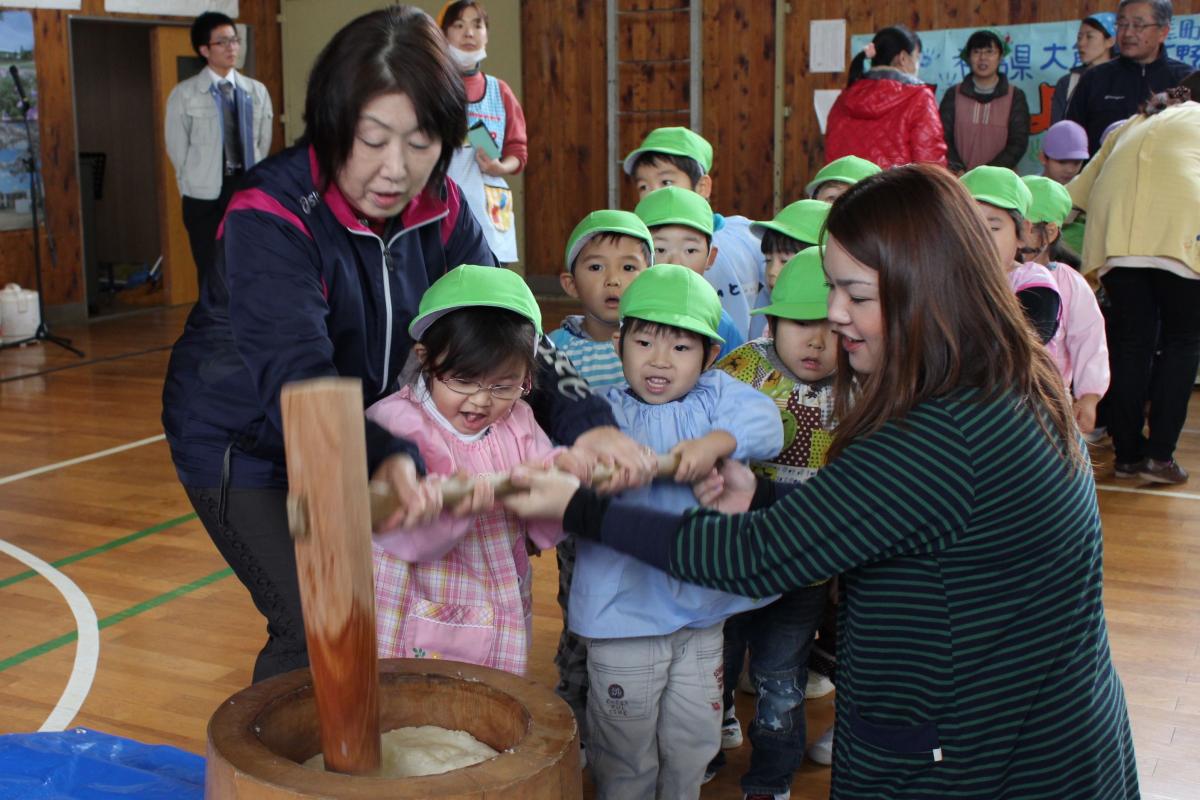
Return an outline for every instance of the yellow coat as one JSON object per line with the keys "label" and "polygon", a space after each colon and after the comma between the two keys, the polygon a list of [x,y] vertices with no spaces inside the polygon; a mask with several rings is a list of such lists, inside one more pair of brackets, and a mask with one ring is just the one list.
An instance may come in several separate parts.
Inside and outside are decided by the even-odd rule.
{"label": "yellow coat", "polygon": [[1099,269],[1109,257],[1136,256],[1172,257],[1200,274],[1200,103],[1186,102],[1149,117],[1135,116],[1109,135],[1099,153],[1067,187],[1075,206],[1088,212],[1082,257],[1084,274]]}

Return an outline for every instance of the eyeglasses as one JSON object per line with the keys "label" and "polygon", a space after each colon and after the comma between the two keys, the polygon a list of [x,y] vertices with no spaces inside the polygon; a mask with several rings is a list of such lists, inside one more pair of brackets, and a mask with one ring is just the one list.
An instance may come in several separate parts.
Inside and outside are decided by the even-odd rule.
{"label": "eyeglasses", "polygon": [[443,383],[448,389],[457,394],[467,396],[472,396],[482,391],[486,391],[494,398],[498,400],[511,400],[527,394],[531,390],[524,384],[506,384],[485,386],[477,382],[464,380],[457,378],[438,378],[439,382]]}
{"label": "eyeglasses", "polygon": [[209,46],[228,47],[240,45],[242,41],[239,37],[235,36],[233,37],[227,37],[214,40],[209,43]]}
{"label": "eyeglasses", "polygon": [[1141,34],[1146,28],[1156,28],[1162,26],[1155,22],[1143,23],[1137,23],[1125,21],[1118,21],[1115,25],[1115,29],[1119,31],[1128,29],[1132,29],[1134,33]]}

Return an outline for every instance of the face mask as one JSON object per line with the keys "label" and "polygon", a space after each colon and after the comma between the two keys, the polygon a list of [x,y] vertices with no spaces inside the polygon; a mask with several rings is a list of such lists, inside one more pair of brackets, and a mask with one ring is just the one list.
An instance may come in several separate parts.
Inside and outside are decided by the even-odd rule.
{"label": "face mask", "polygon": [[461,71],[468,72],[473,71],[477,68],[478,64],[486,58],[486,52],[483,48],[477,51],[464,51],[450,44],[449,51],[451,56]]}

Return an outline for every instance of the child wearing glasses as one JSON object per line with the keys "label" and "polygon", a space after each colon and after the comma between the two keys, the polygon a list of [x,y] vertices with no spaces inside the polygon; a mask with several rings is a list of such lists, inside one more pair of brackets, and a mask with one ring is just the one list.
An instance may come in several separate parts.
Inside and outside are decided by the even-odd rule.
{"label": "child wearing glasses", "polygon": [[[465,265],[448,272],[428,289],[410,326],[414,357],[420,364],[411,383],[368,409],[367,416],[398,436],[417,443],[427,471],[429,491],[440,491],[440,475],[477,476],[510,470],[517,465],[555,466],[584,476],[573,454],[553,447],[522,398],[531,391],[536,343],[541,332],[541,316],[536,300],[520,276],[506,269]],[[540,549],[554,546],[564,537],[559,524],[523,521],[494,503],[492,487],[485,481],[476,481],[472,495],[427,525],[376,534],[373,551],[379,657],[439,658],[467,662],[524,674],[531,641],[531,570],[526,543]]]}

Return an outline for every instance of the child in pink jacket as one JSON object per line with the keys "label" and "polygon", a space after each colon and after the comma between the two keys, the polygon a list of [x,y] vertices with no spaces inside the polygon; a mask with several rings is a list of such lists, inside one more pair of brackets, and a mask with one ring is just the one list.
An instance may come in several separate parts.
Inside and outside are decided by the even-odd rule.
{"label": "child in pink jacket", "polygon": [[[537,304],[521,277],[506,269],[462,265],[443,276],[428,289],[409,328],[420,369],[413,382],[368,409],[367,416],[399,436],[416,443],[430,475],[478,476],[510,470],[521,463],[577,469],[571,454],[553,447],[522,397],[529,394],[541,319]],[[524,674],[530,645],[531,573],[527,544],[543,550],[564,538],[559,524],[523,521],[497,505],[474,516],[458,517],[445,513],[427,526],[381,533],[375,537],[374,572],[379,656],[437,658],[468,662]],[[474,494],[474,507],[492,506],[490,490],[480,483]]]}
{"label": "child in pink jacket", "polygon": [[1056,335],[1057,345],[1050,350],[1074,399],[1075,417],[1082,433],[1089,433],[1095,428],[1096,406],[1109,387],[1110,371],[1103,316],[1094,292],[1083,276],[1070,266],[1053,260],[1053,251],[1061,235],[1061,228],[1071,210],[1071,198],[1064,186],[1046,177],[1028,176],[1022,178],[1034,196],[1029,219],[1032,225],[1026,256],[1031,261],[1044,265],[1054,278],[1061,298],[1062,322]]}

